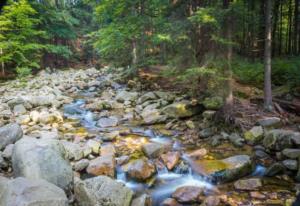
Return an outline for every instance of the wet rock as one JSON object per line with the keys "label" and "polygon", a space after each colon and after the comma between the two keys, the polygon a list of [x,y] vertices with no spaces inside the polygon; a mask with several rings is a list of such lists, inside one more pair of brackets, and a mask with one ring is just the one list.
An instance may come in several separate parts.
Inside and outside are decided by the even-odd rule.
{"label": "wet rock", "polygon": [[208,152],[207,151],[205,148],[201,148],[201,149],[196,150],[188,154],[189,157],[196,159],[201,159],[206,155],[207,155]]}
{"label": "wet rock", "polygon": [[87,168],[89,164],[89,160],[87,159],[83,159],[79,161],[74,164],[73,167],[74,170],[79,172],[82,171]]}
{"label": "wet rock", "polygon": [[44,180],[31,180],[21,177],[11,180],[6,179],[0,176],[0,205],[3,206],[46,206],[68,206],[68,200],[63,190],[56,186]]}
{"label": "wet rock", "polygon": [[104,128],[109,127],[113,127],[117,126],[119,121],[117,117],[113,117],[114,116],[110,117],[104,117],[99,119],[97,123],[97,126]]}
{"label": "wet rock", "polygon": [[261,179],[257,178],[251,178],[249,179],[244,179],[236,181],[234,184],[235,189],[240,190],[257,190],[261,187],[263,186]]}
{"label": "wet rock", "polygon": [[293,144],[292,140],[293,132],[288,130],[275,129],[266,132],[263,142],[264,147],[270,150],[273,150],[280,151],[286,148],[290,148],[294,145]]}
{"label": "wet rock", "polygon": [[236,155],[238,156],[234,156],[221,160],[202,160],[192,161],[192,166],[195,171],[200,174],[210,176],[214,181],[219,182],[225,182],[232,181],[247,175],[251,173],[253,170],[253,164],[251,158],[247,155]]}
{"label": "wet rock", "polygon": [[172,170],[178,163],[179,162],[180,154],[179,152],[169,152],[165,154],[163,154],[162,153],[161,158],[166,166],[167,166],[168,170]]}
{"label": "wet rock", "polygon": [[150,196],[145,194],[142,195],[132,200],[131,206],[152,206],[152,201]]}
{"label": "wet rock", "polygon": [[25,107],[23,106],[25,105],[20,104],[19,105],[15,105],[13,109],[14,114],[17,115],[21,115],[26,113],[27,111]]}
{"label": "wet rock", "polygon": [[221,206],[222,202],[221,204],[221,198],[217,196],[210,196],[206,198],[205,198],[201,205],[199,206]]}
{"label": "wet rock", "polygon": [[111,155],[104,155],[90,161],[89,165],[86,170],[88,174],[95,175],[95,176],[102,175],[113,177],[115,176],[115,170],[116,164],[115,157]]}
{"label": "wet rock", "polygon": [[154,164],[149,161],[150,160],[144,159],[138,159],[131,162],[130,162],[126,165],[125,165],[124,169],[130,177],[140,181],[142,181],[146,180],[152,176],[155,172],[156,171],[155,168]]}
{"label": "wet rock", "polygon": [[174,193],[172,194],[172,198],[176,199],[178,202],[183,203],[191,203],[200,202],[200,196],[203,194],[204,190],[204,189],[199,187],[193,186],[184,186],[176,189]]}
{"label": "wet rock", "polygon": [[137,104],[142,104],[147,101],[152,100],[154,100],[158,98],[154,92],[147,92],[138,99]]}
{"label": "wet rock", "polygon": [[288,160],[284,160],[282,163],[287,169],[295,171],[298,169],[298,161],[296,160],[286,159]]}
{"label": "wet rock", "polygon": [[181,118],[190,117],[194,115],[199,114],[202,110],[202,108],[198,105],[193,105],[188,101],[182,101],[180,102],[174,103],[169,105],[164,108],[163,108],[162,112],[168,116],[174,118]]}
{"label": "wet rock", "polygon": [[156,158],[165,151],[165,145],[158,143],[147,143],[142,145],[142,149],[145,154],[148,158]]}
{"label": "wet rock", "polygon": [[211,144],[214,148],[215,147],[221,144],[222,144],[223,141],[228,139],[226,138],[225,138],[221,135],[215,135],[211,137]]}
{"label": "wet rock", "polygon": [[231,134],[228,138],[229,140],[234,146],[239,147],[243,146],[244,144],[244,139],[240,137],[242,136],[238,135],[240,134],[235,133]]}
{"label": "wet rock", "polygon": [[136,92],[132,92],[122,91],[118,93],[116,97],[116,99],[118,102],[122,102],[122,103],[126,101],[132,102],[137,100],[138,96],[138,93]]}
{"label": "wet rock", "polygon": [[38,140],[33,138],[28,137],[20,140],[15,144],[12,157],[12,164],[14,172],[14,176],[17,177],[22,176],[33,180],[42,179],[46,180],[64,189],[69,189],[73,182],[73,175],[72,168],[69,163],[64,159],[65,153],[64,147],[59,141],[51,139],[42,139]]}
{"label": "wet rock", "polygon": [[169,198],[165,199],[162,203],[162,206],[182,206],[182,204],[178,203],[175,199],[171,198]]}
{"label": "wet rock", "polygon": [[269,127],[275,128],[279,126],[280,126],[281,122],[281,119],[276,117],[268,117],[258,120],[258,124],[264,127],[266,127],[271,128]]}
{"label": "wet rock", "polygon": [[250,130],[246,132],[245,132],[244,136],[245,140],[251,143],[256,143],[260,142],[263,138],[264,133],[263,128],[262,126],[256,126],[254,127]]}
{"label": "wet rock", "polygon": [[205,100],[203,102],[204,107],[209,110],[218,110],[223,106],[224,102],[223,103],[223,98],[221,97],[216,96],[216,97],[205,98]]}
{"label": "wet rock", "polygon": [[214,128],[206,128],[202,130],[201,130],[199,134],[200,138],[207,138],[214,135],[215,131]]}
{"label": "wet rock", "polygon": [[64,147],[65,148],[66,156],[68,159],[73,160],[79,160],[83,158],[84,157],[84,153],[83,148],[81,148],[79,144],[74,143],[67,141],[64,140],[60,141]]}
{"label": "wet rock", "polygon": [[128,162],[130,159],[130,157],[126,155],[116,158],[117,165],[119,165],[119,166],[124,164],[128,163]]}
{"label": "wet rock", "polygon": [[148,125],[151,124],[163,123],[166,122],[167,118],[167,116],[166,115],[162,115],[160,111],[157,109],[144,109],[142,113],[141,112],[141,116],[143,119],[143,123]]}
{"label": "wet rock", "polygon": [[285,170],[285,168],[283,164],[279,163],[275,163],[273,164],[266,170],[265,175],[271,177],[276,176],[274,175],[282,174]]}
{"label": "wet rock", "polygon": [[23,132],[21,127],[17,124],[13,123],[4,126],[0,128],[0,150],[4,149],[7,145],[12,144],[19,140],[23,136]]}
{"label": "wet rock", "polygon": [[300,156],[300,149],[294,149],[286,148],[288,149],[284,149],[282,152],[282,154],[286,157],[290,158],[291,159],[298,159]]}
{"label": "wet rock", "polygon": [[93,178],[87,179],[83,181],[80,180],[75,183],[75,187],[74,189],[75,193],[75,197],[77,201],[79,206],[97,206],[95,205],[102,206],[130,206],[131,198],[132,200],[133,193],[130,189],[126,188],[125,185],[110,178],[105,176],[99,176]]}

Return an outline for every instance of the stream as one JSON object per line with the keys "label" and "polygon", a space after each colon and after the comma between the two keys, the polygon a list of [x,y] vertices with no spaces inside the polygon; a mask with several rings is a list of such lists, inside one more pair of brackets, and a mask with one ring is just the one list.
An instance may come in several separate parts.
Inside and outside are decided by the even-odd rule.
{"label": "stream", "polygon": [[[85,108],[87,102],[89,98],[93,98],[97,92],[84,91],[80,93],[74,102],[64,106],[64,116],[68,119],[73,120],[77,120],[80,122],[80,126],[85,128],[90,133],[99,134],[97,133],[116,131],[130,131],[129,133],[123,136],[121,141],[113,141],[113,143],[116,147],[121,146],[118,144],[124,144],[125,148],[129,143],[139,147],[145,142],[154,142],[167,145],[173,149],[170,150],[179,152],[183,163],[183,167],[178,167],[171,171],[169,171],[163,164],[156,168],[156,175],[146,182],[140,182],[128,177],[121,166],[117,166],[116,180],[121,182],[134,191],[137,195],[145,193],[151,196],[153,205],[159,205],[165,199],[171,196],[172,193],[178,188],[184,186],[195,186],[205,188],[208,190],[214,190],[218,186],[210,180],[210,178],[202,175],[196,174],[193,168],[192,162],[190,158],[187,154],[188,149],[179,142],[176,137],[178,136],[177,131],[172,131],[173,136],[164,135],[154,126],[144,126],[136,125],[135,123],[122,118],[122,112],[118,111],[112,111],[109,115],[116,115],[121,119],[118,126],[102,128],[97,125],[97,120],[96,116],[98,115]],[[257,165],[250,176],[263,176],[265,169],[263,166]],[[116,85],[115,90],[123,87],[119,85]],[[156,160],[150,160],[154,162]]]}

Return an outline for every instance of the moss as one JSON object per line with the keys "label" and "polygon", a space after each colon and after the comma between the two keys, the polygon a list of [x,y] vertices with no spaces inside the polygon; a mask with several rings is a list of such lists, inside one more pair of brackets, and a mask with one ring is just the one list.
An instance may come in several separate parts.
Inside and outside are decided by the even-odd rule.
{"label": "moss", "polygon": [[205,98],[205,100],[203,102],[204,107],[207,109],[213,110],[217,110],[221,108],[222,107],[224,103],[222,97],[215,96],[217,97]]}

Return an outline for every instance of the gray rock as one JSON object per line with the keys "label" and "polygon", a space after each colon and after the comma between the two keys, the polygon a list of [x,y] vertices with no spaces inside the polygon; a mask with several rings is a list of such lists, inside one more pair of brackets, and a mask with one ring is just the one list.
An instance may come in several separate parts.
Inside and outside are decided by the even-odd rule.
{"label": "gray rock", "polygon": [[5,159],[9,159],[10,160],[12,156],[14,145],[15,144],[10,144],[6,146],[2,154]]}
{"label": "gray rock", "polygon": [[79,206],[130,206],[131,198],[132,200],[133,193],[130,189],[126,188],[125,185],[110,178],[105,176],[100,176],[88,179],[83,181],[79,180],[79,181],[75,183],[75,197],[77,201]]}
{"label": "gray rock", "polygon": [[263,186],[262,181],[260,178],[252,178],[248,179],[244,179],[236,181],[234,184],[235,189],[240,190],[257,190]]}
{"label": "gray rock", "polygon": [[284,149],[282,152],[283,155],[291,159],[298,159],[300,156],[300,149],[292,149],[286,148],[288,149]]}
{"label": "gray rock", "polygon": [[203,160],[192,162],[192,167],[194,171],[202,175],[210,176],[214,181],[219,182],[226,182],[235,180],[245,176],[249,174],[253,171],[253,163],[251,159],[248,155],[236,155],[238,156],[234,156],[221,160]]}
{"label": "gray rock", "polygon": [[160,111],[157,109],[146,109],[146,108],[142,111],[141,116],[143,119],[143,123],[146,124],[155,124],[162,123],[166,122],[167,118],[167,116],[166,115],[162,115]]}
{"label": "gray rock", "polygon": [[248,142],[252,143],[256,143],[260,142],[263,138],[264,133],[263,128],[262,126],[256,126],[254,127],[250,130],[246,132],[245,131],[244,137]]}
{"label": "gray rock", "polygon": [[13,107],[17,105],[24,104],[25,103],[24,99],[20,97],[16,97],[16,98],[9,100],[7,103],[10,108],[15,108]]}
{"label": "gray rock", "polygon": [[214,132],[214,128],[206,128],[202,130],[201,130],[199,134],[200,138],[207,138],[214,135],[215,131]]}
{"label": "gray rock", "polygon": [[21,115],[26,113],[27,111],[25,107],[23,106],[25,105],[20,104],[19,105],[15,105],[13,109],[14,114],[17,115]]}
{"label": "gray rock", "polygon": [[15,178],[20,176],[35,180],[40,179],[44,179],[64,189],[68,189],[72,186],[73,182],[73,173],[72,168],[69,163],[64,159],[65,155],[65,151],[63,146],[58,140],[48,139],[36,139],[28,137],[20,140],[15,144],[12,157],[12,162],[14,174]]}
{"label": "gray rock", "polygon": [[118,93],[116,97],[116,100],[119,102],[123,102],[128,101],[132,102],[137,100],[138,94],[137,92],[132,92],[122,91]]}
{"label": "gray rock", "polygon": [[148,179],[153,176],[156,171],[155,169],[155,165],[147,159],[145,158],[141,158],[143,159],[138,159],[130,162],[126,165],[123,168],[128,175],[132,178],[139,181],[144,181]]}
{"label": "gray rock", "polygon": [[156,143],[152,142],[154,143],[147,143],[142,145],[142,149],[145,154],[148,158],[155,158],[159,156],[160,154],[164,153],[166,149],[164,144]]}
{"label": "gray rock", "polygon": [[282,174],[285,170],[285,168],[283,164],[279,163],[275,163],[273,164],[266,170],[265,175],[271,177],[276,176],[274,175]]}
{"label": "gray rock", "polygon": [[119,122],[117,117],[102,117],[104,118],[100,118],[97,123],[98,126],[103,128],[110,127],[114,127],[118,125],[118,121]]}
{"label": "gray rock", "polygon": [[63,140],[61,141],[60,141],[64,147],[65,148],[66,156],[69,160],[79,160],[83,158],[84,157],[84,153],[83,148],[81,148],[79,144],[74,143],[67,141]]}
{"label": "gray rock", "polygon": [[0,177],[0,206],[68,206],[68,200],[63,190],[56,186],[44,180],[30,180],[21,177],[11,180],[5,179],[7,178]]}
{"label": "gray rock", "polygon": [[147,92],[138,99],[137,104],[142,104],[147,101],[152,100],[158,99],[157,98],[157,97],[155,93],[153,92]]}
{"label": "gray rock", "polygon": [[133,200],[131,204],[131,206],[152,206],[152,201],[150,196],[146,194],[144,194],[134,199]]}
{"label": "gray rock", "polygon": [[274,128],[280,126],[281,123],[281,119],[277,117],[268,117],[258,120],[258,124],[264,127],[270,127]]}
{"label": "gray rock", "polygon": [[0,150],[1,150],[7,146],[7,145],[15,143],[17,140],[21,139],[23,135],[23,131],[21,127],[17,124],[13,123],[4,126],[0,128]]}
{"label": "gray rock", "polygon": [[290,148],[294,145],[293,144],[292,140],[293,132],[289,130],[275,129],[273,130],[267,131],[263,140],[263,144],[266,149],[280,151],[286,148]]}
{"label": "gray rock", "polygon": [[239,134],[235,133],[231,134],[228,138],[229,140],[234,146],[239,147],[243,146],[244,145],[244,141],[246,141],[242,138],[241,137]]}
{"label": "gray rock", "polygon": [[199,114],[202,110],[201,106],[197,105],[193,105],[188,101],[183,101],[175,103],[169,105],[162,109],[162,112],[168,116],[174,118],[183,118],[190,117],[194,115]]}
{"label": "gray rock", "polygon": [[74,164],[73,168],[74,170],[79,172],[82,171],[87,168],[89,164],[89,160],[87,159],[83,159],[79,161]]}
{"label": "gray rock", "polygon": [[202,113],[203,118],[204,118],[208,120],[212,120],[212,119],[214,116],[216,112],[216,111],[211,110],[207,110]]}
{"label": "gray rock", "polygon": [[295,160],[287,159],[288,160],[284,160],[282,163],[286,168],[290,170],[297,171],[298,167],[298,163],[297,160]]}

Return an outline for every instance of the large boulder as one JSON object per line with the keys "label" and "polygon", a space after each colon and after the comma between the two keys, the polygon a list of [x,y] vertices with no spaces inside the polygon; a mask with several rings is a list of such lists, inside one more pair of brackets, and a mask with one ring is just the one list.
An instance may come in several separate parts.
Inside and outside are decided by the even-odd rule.
{"label": "large boulder", "polygon": [[22,128],[17,124],[13,123],[4,126],[0,128],[0,150],[4,149],[7,145],[15,143],[17,141],[22,138],[23,134]]}
{"label": "large boulder", "polygon": [[227,182],[232,181],[247,175],[251,173],[253,170],[253,164],[251,158],[247,155],[237,155],[225,159],[219,160],[198,160],[192,161],[192,167],[197,173],[210,177],[213,181],[218,182]]}
{"label": "large boulder", "polygon": [[262,126],[256,126],[254,127],[250,130],[244,133],[244,137],[248,142],[252,143],[256,143],[260,142],[263,138],[264,133],[263,128]]}
{"label": "large boulder", "polygon": [[103,156],[98,157],[95,159],[91,160],[88,167],[87,168],[87,173],[90,174],[97,176],[100,175],[104,175],[112,177],[116,176],[115,175],[115,173],[116,161],[113,155],[105,155]]}
{"label": "large boulder", "polygon": [[281,122],[281,119],[277,117],[266,117],[258,120],[258,124],[264,127],[271,128],[275,128],[279,126],[280,126]]}
{"label": "large boulder", "polygon": [[99,119],[97,123],[97,126],[104,128],[109,127],[114,127],[118,125],[118,119],[119,118],[115,117],[111,116],[113,117],[104,117]]}
{"label": "large boulder", "polygon": [[191,203],[200,202],[201,194],[202,196],[204,192],[204,188],[193,186],[184,186],[176,189],[174,193],[173,192],[172,197],[178,201],[178,202],[183,203]]}
{"label": "large boulder", "polygon": [[166,150],[166,146],[164,144],[153,142],[149,142],[151,143],[147,143],[142,145],[142,149],[145,154],[148,158],[156,158]]}
{"label": "large boulder", "polygon": [[263,143],[264,147],[270,150],[273,150],[280,151],[286,148],[290,148],[293,146],[294,142],[293,138],[295,133],[293,131],[280,129],[273,129],[275,130],[270,130],[266,132],[265,137],[263,140]]}
{"label": "large boulder", "polygon": [[132,102],[137,100],[138,96],[138,94],[139,93],[135,92],[122,91],[118,93],[116,97],[116,100],[119,102],[123,102],[128,101]]}
{"label": "large boulder", "polygon": [[75,183],[75,187],[74,189],[75,193],[75,197],[79,206],[130,206],[131,198],[132,200],[133,193],[130,189],[125,187],[125,185],[110,178],[105,176],[99,176],[93,178],[87,179],[83,181],[80,180]]}
{"label": "large boulder", "polygon": [[146,159],[138,159],[128,163],[127,165],[123,166],[123,168],[131,178],[141,181],[147,180],[149,178],[155,173],[155,165],[148,160]]}
{"label": "large boulder", "polygon": [[143,123],[148,125],[151,124],[163,123],[166,122],[167,118],[167,116],[166,115],[162,115],[160,111],[159,110],[155,108],[153,109],[148,109],[146,108],[142,111],[141,116],[143,119]]}
{"label": "large boulder", "polygon": [[25,178],[21,177],[11,180],[5,179],[7,178],[0,177],[0,206],[68,206],[68,200],[63,190],[56,186],[44,180],[29,180]]}
{"label": "large boulder", "polygon": [[175,118],[183,118],[190,117],[197,114],[201,112],[202,110],[201,106],[197,105],[192,105],[191,102],[187,101],[180,101],[182,102],[177,102],[169,105],[163,108],[162,111],[165,114],[170,117]]}
{"label": "large boulder", "polygon": [[12,164],[15,178],[20,176],[35,180],[40,179],[44,179],[62,188],[67,190],[72,186],[73,180],[73,173],[71,165],[64,159],[65,155],[65,151],[63,146],[58,140],[50,139],[36,139],[28,137],[20,140],[15,144],[12,157]]}

